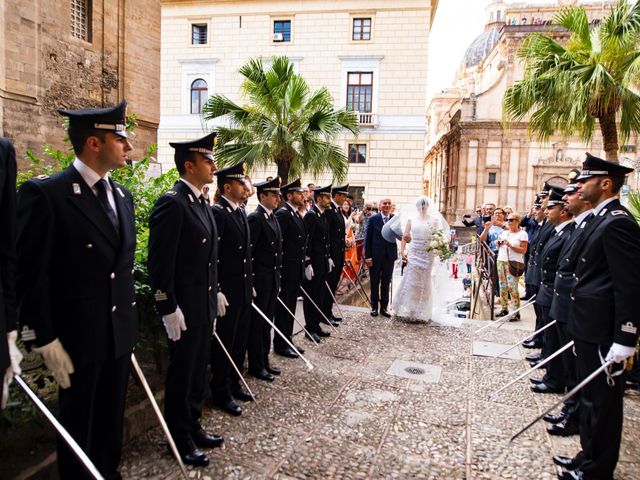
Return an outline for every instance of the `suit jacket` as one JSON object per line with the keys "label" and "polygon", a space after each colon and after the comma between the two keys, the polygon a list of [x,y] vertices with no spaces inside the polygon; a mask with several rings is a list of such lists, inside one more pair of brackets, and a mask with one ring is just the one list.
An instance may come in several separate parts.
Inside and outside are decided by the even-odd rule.
{"label": "suit jacket", "polygon": [[305,260],[305,265],[313,265],[314,276],[325,275],[328,271],[328,261],[330,257],[329,229],[325,214],[321,212],[315,204],[304,216],[304,222],[307,228],[308,238],[307,250]]}
{"label": "suit jacket", "polygon": [[248,216],[248,221],[250,232],[252,263],[253,283],[258,290],[264,282],[268,282],[274,285],[276,293],[279,291],[281,282],[282,252],[282,236],[278,222],[273,215],[271,220],[263,206],[259,204],[255,211]]}
{"label": "suit jacket", "polygon": [[220,239],[218,253],[218,274],[219,290],[223,292],[229,303],[233,305],[245,305],[252,302],[252,274],[250,236],[250,231],[246,215],[243,209],[239,206],[235,211],[225,198],[221,197],[218,203],[214,205],[212,209]]}
{"label": "suit jacket", "polygon": [[161,315],[172,314],[179,305],[185,317],[186,326],[201,325],[215,318],[217,311],[217,273],[218,235],[216,226],[210,206],[201,205],[190,188],[183,181],[177,181],[174,187],[157,200],[149,219],[149,244],[148,267],[150,282],[155,301],[156,310]]}
{"label": "suit jacket", "polygon": [[538,304],[545,307],[550,307],[553,299],[554,285],[556,274],[558,267],[559,255],[561,250],[575,228],[574,221],[563,227],[559,232],[555,232],[547,242],[544,247],[539,257],[541,273],[541,280],[539,289],[535,301]]}
{"label": "suit jacket", "polygon": [[530,243],[529,260],[525,277],[525,283],[539,287],[541,279],[541,261],[540,257],[545,245],[554,232],[554,227],[550,222],[546,221],[542,226],[538,228],[534,234],[535,238],[532,239]]}
{"label": "suit jacket", "polygon": [[605,345],[614,342],[628,346],[635,346],[638,339],[638,329],[640,325],[638,314],[640,286],[640,228],[631,214],[616,199],[604,207],[587,225],[583,233],[575,244],[571,259],[574,270],[569,327],[575,338],[586,342]]}
{"label": "suit jacket", "polygon": [[16,228],[16,214],[15,210],[16,196],[16,164],[14,148],[8,140],[0,137],[0,224],[2,228],[0,235],[0,373],[4,373],[9,364],[8,346],[5,333],[16,329],[15,271],[16,267],[16,246],[15,242]]}
{"label": "suit jacket", "polygon": [[389,242],[384,239],[381,232],[384,224],[382,213],[377,213],[370,217],[366,227],[364,243],[364,251],[366,259],[373,259],[374,264],[386,260],[396,261],[397,257],[397,246],[396,242]]}
{"label": "suit jacket", "polygon": [[329,207],[325,210],[325,214],[329,229],[329,233],[330,253],[335,265],[339,268],[344,264],[345,240],[346,231],[345,230],[345,223],[343,215],[339,208],[332,202]]}
{"label": "suit jacket", "polygon": [[136,238],[132,195],[124,187],[110,180],[113,191],[119,223],[119,236],[96,196],[74,167],[70,167],[51,177],[44,175],[23,184],[18,194],[17,206],[18,230],[18,264],[17,287],[19,315],[23,339],[42,347],[58,337],[76,366],[111,358],[118,358],[131,352],[137,339],[138,326],[133,275],[133,266]]}
{"label": "suit jacket", "polygon": [[308,238],[307,229],[304,221],[297,212],[292,209],[287,203],[283,207],[276,211],[275,215],[280,227],[282,238],[282,269],[281,273],[283,282],[294,283],[299,283],[302,279],[305,265],[304,264]]}

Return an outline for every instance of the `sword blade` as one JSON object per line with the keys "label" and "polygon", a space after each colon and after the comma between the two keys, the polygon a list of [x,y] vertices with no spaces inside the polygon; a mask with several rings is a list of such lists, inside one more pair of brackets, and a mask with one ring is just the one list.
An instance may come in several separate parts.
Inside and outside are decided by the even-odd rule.
{"label": "sword blade", "polygon": [[305,296],[312,304],[321,315],[324,319],[327,324],[329,324],[337,333],[337,329],[331,324],[329,320],[311,297],[301,285],[300,288],[302,292]]}
{"label": "sword blade", "polygon": [[319,345],[313,338],[303,324],[297,318],[280,298],[281,297],[277,297],[277,299],[294,320],[303,330],[306,334],[308,339],[309,337],[315,345]]}
{"label": "sword blade", "polygon": [[232,367],[245,387],[255,403],[258,405],[257,399],[256,398],[232,358],[221,339],[218,335],[216,331],[216,320],[214,320],[213,335],[219,344],[225,355],[229,361]]}
{"label": "sword blade", "polygon": [[517,343],[511,346],[510,347],[499,354],[494,356],[494,358],[500,357],[501,356],[510,351],[514,348],[520,345],[537,334],[540,333],[548,328],[553,325],[557,323],[557,322],[558,321],[554,320],[553,321],[524,338]]}
{"label": "sword blade", "polygon": [[332,298],[334,303],[335,303],[342,318],[345,318],[340,306],[338,303],[336,298],[329,285],[327,281],[324,282],[324,283]]}
{"label": "sword blade", "polygon": [[482,331],[492,326],[501,325],[507,320],[517,313],[523,310],[529,306],[534,304],[534,300],[536,295],[531,296],[531,300],[524,305],[512,312],[508,314],[496,321],[493,321],[482,327],[474,332],[475,335]]}

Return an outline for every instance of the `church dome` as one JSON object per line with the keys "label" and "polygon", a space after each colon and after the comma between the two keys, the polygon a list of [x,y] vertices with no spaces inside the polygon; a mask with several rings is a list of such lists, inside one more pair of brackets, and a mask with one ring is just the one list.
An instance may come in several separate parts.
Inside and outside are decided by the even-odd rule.
{"label": "church dome", "polygon": [[499,29],[494,27],[486,30],[475,39],[467,49],[463,58],[462,65],[463,68],[467,68],[472,67],[480,63],[493,48],[497,42],[499,37]]}

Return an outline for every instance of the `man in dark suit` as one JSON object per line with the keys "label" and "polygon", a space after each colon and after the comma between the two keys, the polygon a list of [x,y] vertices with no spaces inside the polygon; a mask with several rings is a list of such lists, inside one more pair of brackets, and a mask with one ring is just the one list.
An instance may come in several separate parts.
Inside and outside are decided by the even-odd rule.
{"label": "man in dark suit", "polygon": [[384,198],[379,203],[380,212],[370,217],[365,234],[364,249],[365,261],[370,270],[371,280],[371,316],[378,316],[378,307],[382,315],[386,317],[392,316],[387,310],[389,299],[389,292],[394,264],[397,258],[397,247],[396,242],[389,242],[382,237],[382,226],[393,217],[391,213],[392,203],[390,198]]}
{"label": "man in dark suit", "polygon": [[202,192],[202,187],[211,182],[216,168],[213,153],[215,133],[193,141],[169,143],[175,150],[174,159],[181,178],[172,189],[158,199],[150,216],[148,267],[151,287],[155,300],[156,310],[160,314],[167,333],[170,360],[167,370],[165,393],[165,418],[184,462],[196,466],[206,466],[210,461],[199,448],[213,448],[222,445],[222,437],[206,433],[200,425],[206,381],[206,371],[213,320],[217,313],[217,255],[218,235],[212,212]]}
{"label": "man in dark suit", "polygon": [[[231,355],[238,370],[242,371],[248,343],[252,296],[252,270],[249,226],[245,212],[239,205],[245,200],[245,184],[244,162],[215,172],[221,196],[217,203],[212,208],[219,236],[218,263],[219,305],[223,304],[227,307],[225,312],[219,312],[216,324],[216,330],[227,351]],[[216,339],[212,339],[211,350],[211,360],[212,378],[210,384],[214,404],[231,415],[240,415],[242,410],[235,400],[250,401],[251,395],[240,386],[240,380],[219,343]]]}
{"label": "man in dark suit", "polygon": [[[281,193],[286,201],[282,207],[276,211],[275,215],[280,227],[283,241],[282,246],[282,260],[280,300],[284,303],[291,312],[295,314],[300,285],[304,276],[306,247],[307,243],[307,231],[305,223],[299,212],[305,205],[304,191],[299,178],[281,188]],[[293,326],[294,320],[281,304],[277,301],[276,308],[275,324],[291,343],[292,342]],[[273,340],[274,350],[277,354],[291,358],[297,358],[298,354],[293,350],[289,346],[280,336],[276,335]],[[303,354],[305,349],[295,346]]]}
{"label": "man in dark suit", "polygon": [[[255,183],[259,204],[255,211],[248,216],[248,222],[250,230],[253,282],[256,295],[254,301],[255,305],[273,322],[275,316],[277,297],[281,284],[282,248],[282,234],[274,213],[278,206],[280,194],[280,176],[268,181]],[[278,368],[270,365],[269,356],[271,341],[271,327],[258,312],[252,309],[248,351],[249,373],[258,379],[271,381],[281,372]]]}
{"label": "man in dark suit", "polygon": [[[0,137],[0,223],[2,230],[0,238],[0,373],[3,377],[2,398],[0,402],[0,414],[8,401],[8,389],[14,374],[20,374],[21,370],[19,365],[22,359],[22,355],[16,344],[17,335],[16,324],[15,274],[16,262],[16,247],[15,243],[16,227],[16,214],[15,210],[16,196],[16,167],[15,152],[12,145],[7,139]],[[6,336],[7,342],[3,341]]]}
{"label": "man in dark suit", "polygon": [[316,306],[304,295],[303,306],[306,326],[307,330],[316,342],[320,341],[320,337],[327,337],[331,334],[321,328],[320,324],[323,319],[321,314],[316,307],[322,308],[326,297],[329,293],[326,288],[325,283],[331,270],[330,257],[329,229],[325,213],[329,207],[331,200],[330,194],[331,185],[324,187],[316,187],[314,191],[314,204],[304,217],[308,238],[303,286],[305,290],[311,297]]}
{"label": "man in dark suit", "polygon": [[333,298],[337,289],[344,265],[344,258],[346,234],[345,229],[346,227],[344,217],[341,210],[341,206],[347,198],[349,184],[332,187],[332,200],[325,212],[329,230],[330,257],[331,271],[327,276],[327,283],[332,293],[326,292],[323,310],[324,314],[334,326],[338,326],[338,322],[343,319],[333,314],[333,306],[334,302]]}
{"label": "man in dark suit", "polygon": [[569,330],[575,340],[578,381],[582,381],[606,361],[614,362],[605,373],[600,375],[582,389],[580,412],[580,439],[582,450],[576,470],[563,472],[561,479],[612,479],[618,458],[622,431],[624,375],[615,375],[622,370],[627,359],[633,356],[637,345],[640,323],[637,312],[640,277],[636,274],[640,269],[640,228],[633,217],[620,203],[617,197],[627,175],[632,169],[588,155],[576,180],[580,197],[594,205],[593,219],[588,222],[583,233],[575,244],[570,259],[574,270],[569,319]]}
{"label": "man in dark suit", "polygon": [[[43,175],[23,184],[18,195],[18,263],[17,290],[22,339],[35,346],[59,385],[59,420],[87,454],[105,478],[120,478],[118,470],[122,444],[123,420],[130,356],[137,339],[138,327],[133,272],[136,234],[132,196],[124,187],[109,179],[109,170],[125,167],[132,146],[127,139],[125,101],[115,107],[103,109],[59,110],[61,114],[69,118],[68,135],[77,157],[70,167],[51,177]],[[61,478],[86,478],[87,473],[65,442],[58,439],[58,464]]]}

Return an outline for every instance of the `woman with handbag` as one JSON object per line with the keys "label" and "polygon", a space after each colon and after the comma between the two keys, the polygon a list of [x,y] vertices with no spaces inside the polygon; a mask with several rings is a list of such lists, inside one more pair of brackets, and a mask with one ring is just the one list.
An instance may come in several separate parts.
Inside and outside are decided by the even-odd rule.
{"label": "woman with handbag", "polygon": [[[514,309],[520,308],[520,297],[518,289],[518,280],[524,271],[524,255],[527,250],[528,242],[528,237],[526,231],[522,230],[520,226],[521,216],[516,213],[512,213],[507,216],[506,221],[508,229],[502,233],[496,243],[499,247],[497,259],[497,268],[499,283],[501,311],[495,316],[500,317],[508,314],[508,300],[511,299]],[[518,312],[509,321],[515,321],[520,320],[520,316]]]}

